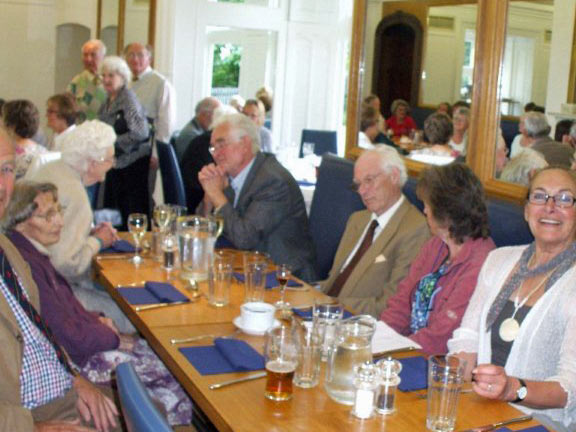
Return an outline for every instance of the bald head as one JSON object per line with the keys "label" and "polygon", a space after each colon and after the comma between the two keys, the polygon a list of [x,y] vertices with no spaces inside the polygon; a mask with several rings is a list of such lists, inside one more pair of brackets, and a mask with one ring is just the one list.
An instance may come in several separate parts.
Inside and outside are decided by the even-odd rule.
{"label": "bald head", "polygon": [[103,42],[97,39],[93,39],[88,41],[83,45],[82,50],[82,59],[85,69],[88,70],[94,74],[97,74],[100,64],[106,53],[106,47]]}
{"label": "bald head", "polygon": [[6,131],[0,127],[0,217],[2,216],[11,198],[14,185],[14,156],[15,152],[14,147],[14,143]]}

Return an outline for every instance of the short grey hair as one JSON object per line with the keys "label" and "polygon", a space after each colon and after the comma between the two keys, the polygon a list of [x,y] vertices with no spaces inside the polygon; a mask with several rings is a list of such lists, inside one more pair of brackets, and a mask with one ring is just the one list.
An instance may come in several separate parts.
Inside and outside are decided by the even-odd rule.
{"label": "short grey hair", "polygon": [[538,152],[530,148],[525,148],[522,152],[510,160],[505,166],[500,176],[500,180],[512,183],[520,184],[526,186],[530,185],[531,175],[537,170],[541,169],[548,166],[548,164],[542,155]]}
{"label": "short grey hair", "polygon": [[410,110],[410,106],[408,102],[402,99],[397,99],[393,101],[391,105],[391,114],[394,115],[399,106],[405,106],[407,109],[408,112]]}
{"label": "short grey hair", "polygon": [[198,102],[195,108],[195,114],[197,115],[201,113],[202,112],[212,112],[220,105],[220,101],[217,99],[213,97],[206,97]]}
{"label": "short grey hair", "polygon": [[447,144],[453,134],[453,125],[452,121],[448,115],[443,113],[438,113],[436,112],[427,117],[424,123],[424,131],[425,137],[430,144]]}
{"label": "short grey hair", "polygon": [[238,140],[246,136],[251,140],[253,154],[256,154],[260,149],[260,133],[257,125],[245,115],[238,113],[226,114],[219,117],[213,122],[212,129],[224,125],[228,125],[232,134],[234,134],[234,138]]}
{"label": "short grey hair", "polygon": [[533,138],[541,137],[549,135],[551,128],[548,122],[545,114],[536,111],[533,111],[525,113],[524,118],[524,128],[527,136]]}
{"label": "short grey hair", "polygon": [[131,80],[132,74],[125,60],[118,56],[109,56],[104,58],[101,65],[100,70],[102,72],[106,71],[120,75],[124,81],[124,84],[128,84]]}
{"label": "short grey hair", "polygon": [[106,46],[101,40],[97,39],[91,39],[86,42],[82,45],[82,49],[83,51],[85,47],[89,45],[96,45],[98,48],[101,55],[101,56],[105,56],[107,51],[107,47]]}
{"label": "short grey hair", "polygon": [[0,222],[1,227],[5,231],[13,229],[19,224],[29,219],[38,207],[38,205],[35,201],[36,197],[43,193],[51,193],[55,201],[58,199],[57,188],[53,183],[43,183],[24,180],[16,182],[13,192],[12,197],[8,205]]}
{"label": "short grey hair", "polygon": [[105,157],[108,149],[114,146],[116,139],[116,135],[113,128],[109,125],[98,120],[89,120],[77,126],[67,133],[61,136],[61,144],[62,160],[67,164],[83,174],[87,172],[90,160],[99,160]]}
{"label": "short grey hair", "polygon": [[399,173],[399,183],[398,185],[401,189],[405,184],[408,177],[407,170],[403,159],[394,147],[382,144],[384,145],[376,145],[375,148],[366,150],[362,153],[361,158],[371,157],[375,157],[379,158],[382,172],[389,174],[395,169],[397,169]]}

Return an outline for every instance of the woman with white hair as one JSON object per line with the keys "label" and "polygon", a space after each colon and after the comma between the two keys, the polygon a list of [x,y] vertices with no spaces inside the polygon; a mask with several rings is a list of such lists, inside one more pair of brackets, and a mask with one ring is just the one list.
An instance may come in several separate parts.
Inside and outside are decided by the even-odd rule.
{"label": "woman with white hair", "polygon": [[104,199],[104,207],[120,209],[124,228],[129,214],[134,212],[143,213],[149,213],[148,173],[151,149],[149,141],[149,128],[144,109],[137,99],[136,95],[126,86],[131,80],[131,72],[126,62],[118,56],[109,56],[104,59],[101,68],[103,85],[108,95],[107,101],[99,109],[99,119],[113,127],[117,137],[115,144],[116,167],[109,172],[106,179]]}
{"label": "woman with white hair", "polygon": [[50,259],[55,268],[70,282],[78,298],[88,310],[105,310],[116,322],[123,331],[134,331],[130,323],[106,292],[94,288],[91,280],[90,273],[92,259],[101,249],[109,246],[118,238],[115,229],[108,223],[102,223],[93,228],[93,214],[85,187],[102,181],[115,162],[114,147],[116,136],[112,127],[98,120],[91,120],[83,123],[62,137],[60,143],[61,159],[46,164],[33,172],[29,172],[25,179],[56,184],[59,191],[59,200],[63,208],[63,226],[60,241],[48,248]]}

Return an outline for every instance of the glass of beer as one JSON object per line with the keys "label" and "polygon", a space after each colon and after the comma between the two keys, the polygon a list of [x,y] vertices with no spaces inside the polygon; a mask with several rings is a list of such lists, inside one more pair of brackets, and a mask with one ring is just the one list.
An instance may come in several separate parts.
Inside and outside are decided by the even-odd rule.
{"label": "glass of beer", "polygon": [[292,398],[293,390],[293,380],[294,374],[298,361],[298,348],[297,339],[291,330],[289,326],[281,326],[268,330],[265,349],[265,359],[267,376],[265,394],[266,398],[276,401],[284,401]]}

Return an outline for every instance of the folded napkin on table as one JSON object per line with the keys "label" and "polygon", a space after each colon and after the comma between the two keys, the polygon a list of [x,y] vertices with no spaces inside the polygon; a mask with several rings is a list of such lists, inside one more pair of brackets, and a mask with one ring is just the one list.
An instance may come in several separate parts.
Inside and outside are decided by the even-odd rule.
{"label": "folded napkin on table", "polygon": [[402,365],[402,369],[400,373],[401,382],[398,387],[400,390],[405,392],[419,390],[427,388],[427,375],[428,371],[426,358],[417,356],[415,357],[411,357],[400,359],[399,360]]}
{"label": "folded napkin on table", "polygon": [[[277,281],[275,272],[270,272],[266,274],[265,288],[270,289],[268,288],[273,288],[279,286],[279,284]],[[244,273],[234,272],[234,276],[239,282],[243,283],[245,279]],[[287,283],[287,287],[298,287],[303,286],[290,278]]]}
{"label": "folded napkin on table", "polygon": [[264,357],[257,352],[248,344],[244,341],[236,339],[222,338],[215,338],[213,346],[201,346],[180,348],[179,350],[201,375],[208,375],[237,372],[260,370],[265,368]]}
{"label": "folded napkin on table", "polygon": [[131,243],[125,240],[118,240],[107,248],[101,250],[100,253],[133,253],[137,250]]}
{"label": "folded napkin on table", "polygon": [[170,284],[161,282],[146,282],[144,287],[120,287],[116,290],[131,304],[141,305],[163,303],[168,303],[188,301],[190,300]]}
{"label": "folded napkin on table", "polygon": [[316,184],[316,182],[314,182],[306,180],[298,180],[297,182],[299,186],[315,186]]}
{"label": "folded napkin on table", "polygon": [[[313,310],[312,306],[307,308],[298,309],[296,308],[292,308],[292,311],[297,315],[304,319],[311,319],[313,316]],[[350,312],[344,309],[343,318],[344,319],[348,318],[354,315]]]}
{"label": "folded napkin on table", "polygon": [[[519,429],[515,432],[549,432],[549,430],[543,426],[538,426],[530,427],[523,429]],[[506,427],[504,427],[496,430],[495,432],[513,432],[512,430]]]}

